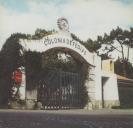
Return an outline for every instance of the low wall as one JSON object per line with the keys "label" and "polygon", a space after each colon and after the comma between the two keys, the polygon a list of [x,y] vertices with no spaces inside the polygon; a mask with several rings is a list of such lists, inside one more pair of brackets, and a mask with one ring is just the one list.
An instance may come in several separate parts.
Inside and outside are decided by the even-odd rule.
{"label": "low wall", "polygon": [[120,106],[122,107],[126,107],[124,108],[128,107],[126,108],[131,107],[133,108],[133,82],[123,81],[118,81],[118,88],[119,92]]}

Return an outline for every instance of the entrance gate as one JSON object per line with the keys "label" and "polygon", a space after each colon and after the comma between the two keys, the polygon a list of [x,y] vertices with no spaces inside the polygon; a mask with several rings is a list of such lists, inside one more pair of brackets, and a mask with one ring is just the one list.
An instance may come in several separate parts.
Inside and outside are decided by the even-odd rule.
{"label": "entrance gate", "polygon": [[80,73],[76,73],[66,72],[62,71],[50,70],[47,75],[44,79],[40,81],[40,84],[38,90],[38,100],[43,103],[42,104],[45,110],[46,109],[63,109],[76,108],[80,108],[82,107],[80,97],[80,92],[82,84],[82,80],[81,75]]}

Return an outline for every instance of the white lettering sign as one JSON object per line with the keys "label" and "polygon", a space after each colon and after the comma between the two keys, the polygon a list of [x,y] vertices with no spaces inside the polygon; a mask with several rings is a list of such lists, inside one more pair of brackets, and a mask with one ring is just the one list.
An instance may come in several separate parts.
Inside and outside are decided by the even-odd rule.
{"label": "white lettering sign", "polygon": [[36,40],[22,40],[21,38],[20,43],[26,51],[31,51],[44,52],[52,48],[61,48],[59,47],[64,48],[62,47],[70,49],[74,51],[84,58],[89,64],[94,65],[93,61],[94,55],[95,54],[90,53],[83,45],[69,37],[60,35],[61,34],[53,34],[55,35],[50,35],[43,38],[44,39]]}

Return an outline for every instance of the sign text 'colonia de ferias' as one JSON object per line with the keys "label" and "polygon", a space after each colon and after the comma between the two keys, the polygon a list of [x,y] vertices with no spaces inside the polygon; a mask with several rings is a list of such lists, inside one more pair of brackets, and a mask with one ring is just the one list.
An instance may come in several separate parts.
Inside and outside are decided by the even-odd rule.
{"label": "sign text 'colonia de ferias'", "polygon": [[67,38],[56,37],[52,38],[46,37],[43,42],[45,46],[45,47],[56,44],[60,44],[61,43],[65,45],[70,45],[68,46],[73,47],[80,51],[83,55],[86,55],[86,49],[83,49],[85,48],[81,46],[77,41]]}
{"label": "sign text 'colonia de ferias'", "polygon": [[60,35],[61,34],[52,34],[54,35],[49,35],[39,40],[25,40],[21,39],[19,43],[23,46],[24,50],[25,51],[29,51],[44,52],[53,48],[66,48],[76,52],[77,53],[85,59],[89,64],[94,65],[93,60],[93,54],[88,51],[84,46],[85,45],[80,44],[78,41],[72,39],[72,37]]}

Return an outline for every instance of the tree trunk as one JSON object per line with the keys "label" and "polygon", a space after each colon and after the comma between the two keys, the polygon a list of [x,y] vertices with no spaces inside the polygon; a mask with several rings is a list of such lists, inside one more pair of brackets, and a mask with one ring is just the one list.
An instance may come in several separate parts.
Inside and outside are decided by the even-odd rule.
{"label": "tree trunk", "polygon": [[121,50],[122,54],[122,58],[124,61],[125,57],[124,59],[124,53],[122,44],[121,43],[122,52]]}
{"label": "tree trunk", "polygon": [[122,51],[121,49],[122,56],[122,60],[123,64],[122,63],[123,71],[123,76],[127,77],[126,76],[126,70],[125,59],[124,55],[123,44],[120,42],[119,42],[121,46]]}
{"label": "tree trunk", "polygon": [[128,45],[127,57],[127,60],[129,60],[129,54],[130,46]]}

